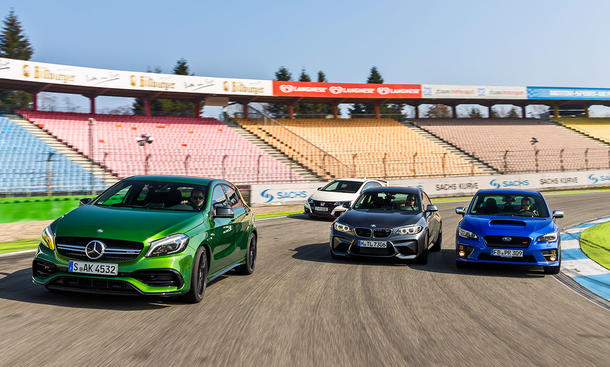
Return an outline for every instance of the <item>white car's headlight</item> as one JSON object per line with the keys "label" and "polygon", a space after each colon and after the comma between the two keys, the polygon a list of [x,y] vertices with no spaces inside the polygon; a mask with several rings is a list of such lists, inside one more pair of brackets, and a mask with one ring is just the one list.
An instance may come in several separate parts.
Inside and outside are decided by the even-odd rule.
{"label": "white car's headlight", "polygon": [[337,222],[334,223],[334,228],[338,231],[347,233],[351,233],[352,231],[351,227],[350,227],[347,225]]}
{"label": "white car's headlight", "polygon": [[178,253],[184,251],[189,241],[189,237],[184,234],[176,234],[152,242],[146,256],[149,257],[167,255]]}
{"label": "white car's headlight", "polygon": [[466,238],[474,239],[478,239],[478,235],[470,231],[460,228],[459,227],[458,233],[459,237]]}
{"label": "white car's headlight", "polygon": [[422,231],[423,227],[420,225],[411,225],[407,226],[398,228],[395,230],[396,234],[406,235],[411,234],[416,234]]}
{"label": "white car's headlight", "polygon": [[54,250],[55,244],[55,235],[49,224],[43,231],[41,237],[42,237],[42,241],[41,242],[43,245],[51,250]]}
{"label": "white car's headlight", "polygon": [[557,241],[558,237],[558,232],[552,232],[538,237],[537,240],[539,242],[552,242]]}

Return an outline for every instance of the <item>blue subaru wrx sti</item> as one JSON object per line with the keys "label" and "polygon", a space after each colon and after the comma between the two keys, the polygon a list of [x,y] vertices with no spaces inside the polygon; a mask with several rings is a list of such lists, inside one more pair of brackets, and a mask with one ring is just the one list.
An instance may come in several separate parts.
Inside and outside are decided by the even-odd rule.
{"label": "blue subaru wrx sti", "polygon": [[554,219],[563,217],[563,211],[555,210],[551,216],[547,205],[543,197],[539,192],[531,191],[503,190],[478,190],[467,209],[460,207],[456,208],[456,213],[465,216],[458,224],[456,236],[456,266],[461,267],[469,263],[485,263],[514,264],[536,266],[542,266],[547,274],[559,274],[561,263],[559,229]]}

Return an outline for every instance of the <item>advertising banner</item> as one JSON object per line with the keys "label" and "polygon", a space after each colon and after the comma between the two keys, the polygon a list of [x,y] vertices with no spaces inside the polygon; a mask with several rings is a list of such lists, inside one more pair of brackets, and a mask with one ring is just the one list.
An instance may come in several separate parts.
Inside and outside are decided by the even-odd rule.
{"label": "advertising banner", "polygon": [[113,89],[139,90],[228,95],[257,95],[272,96],[272,82],[263,80],[218,78],[155,73],[145,73],[71,66],[0,58],[0,79],[4,79],[56,84]]}
{"label": "advertising banner", "polygon": [[[593,170],[591,171],[565,172],[553,172],[513,175],[472,176],[466,177],[427,178],[389,181],[389,186],[406,186],[419,187],[432,197],[471,195],[481,189],[509,189],[542,190],[596,187],[610,186],[610,170]],[[303,184],[283,184],[268,185],[260,184],[251,186],[251,204],[255,206],[281,204],[294,204],[303,203],[319,187],[323,186],[327,182],[315,182]]]}
{"label": "advertising banner", "polygon": [[278,96],[301,97],[318,97],[341,98],[386,98],[390,99],[421,98],[421,86],[418,84],[365,84],[343,83],[327,83],[305,82],[279,81],[273,81],[273,95]]}
{"label": "advertising banner", "polygon": [[556,87],[527,87],[527,93],[528,99],[559,99],[564,100],[568,99],[581,100],[610,100],[610,89],[598,88],[578,88]]}
{"label": "advertising banner", "polygon": [[422,98],[456,99],[527,99],[527,88],[519,86],[477,86],[455,85],[444,85],[422,84]]}

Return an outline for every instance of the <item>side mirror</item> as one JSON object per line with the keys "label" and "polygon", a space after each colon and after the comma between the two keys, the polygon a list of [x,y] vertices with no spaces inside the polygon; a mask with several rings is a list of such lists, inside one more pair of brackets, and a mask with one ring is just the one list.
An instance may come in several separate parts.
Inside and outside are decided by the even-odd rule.
{"label": "side mirror", "polygon": [[432,204],[428,204],[426,208],[426,212],[438,212],[438,207]]}
{"label": "side mirror", "polygon": [[231,208],[223,207],[216,207],[214,217],[217,218],[232,218],[234,217],[234,213],[232,209]]}
{"label": "side mirror", "polygon": [[90,202],[91,204],[92,198],[83,198],[79,200],[79,206],[88,205]]}
{"label": "side mirror", "polygon": [[561,210],[554,210],[552,214],[552,217],[555,218],[563,218],[564,216],[564,212]]}
{"label": "side mirror", "polygon": [[456,207],[455,209],[455,213],[461,215],[465,215],[465,208],[463,207]]}

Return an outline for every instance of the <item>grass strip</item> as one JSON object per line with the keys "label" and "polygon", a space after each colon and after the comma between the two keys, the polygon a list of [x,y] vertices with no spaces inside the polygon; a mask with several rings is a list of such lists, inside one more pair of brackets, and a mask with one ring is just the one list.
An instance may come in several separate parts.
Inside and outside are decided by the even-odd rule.
{"label": "grass strip", "polygon": [[40,241],[37,237],[34,239],[29,239],[14,241],[4,242],[0,242],[0,254],[20,251],[27,250],[36,249]]}
{"label": "grass strip", "polygon": [[298,214],[302,214],[304,210],[298,210],[296,211],[277,212],[275,213],[255,214],[255,219],[262,219],[269,218],[280,217]]}
{"label": "grass strip", "polygon": [[580,242],[581,249],[588,257],[602,266],[610,270],[610,222],[606,222],[587,229],[581,233]]}

